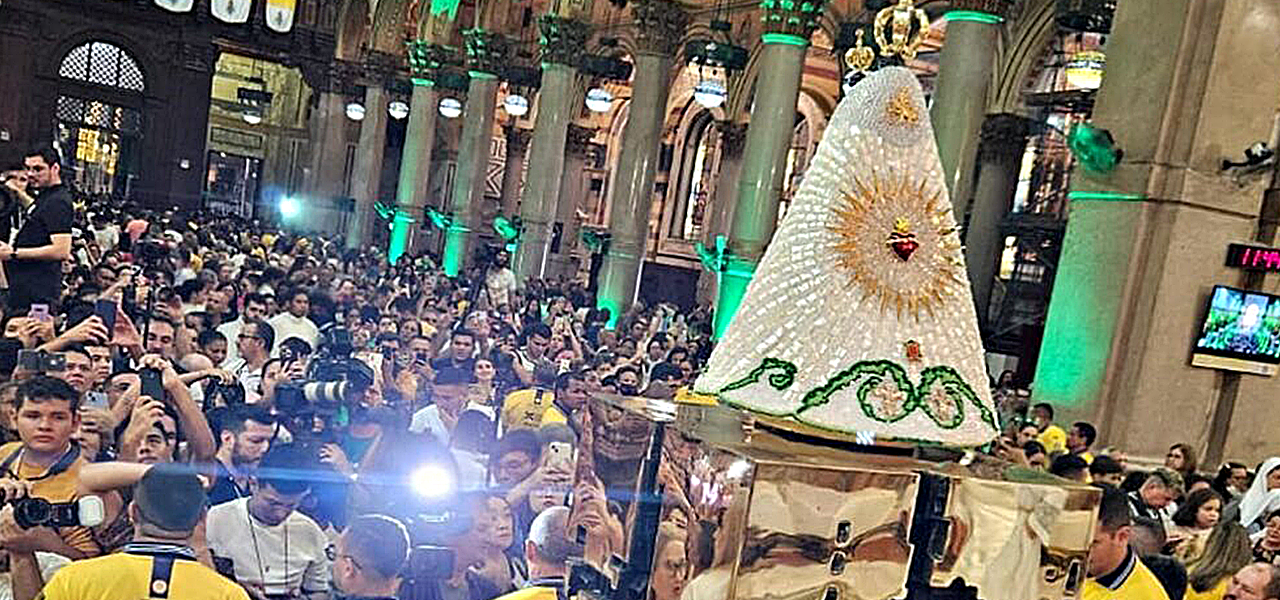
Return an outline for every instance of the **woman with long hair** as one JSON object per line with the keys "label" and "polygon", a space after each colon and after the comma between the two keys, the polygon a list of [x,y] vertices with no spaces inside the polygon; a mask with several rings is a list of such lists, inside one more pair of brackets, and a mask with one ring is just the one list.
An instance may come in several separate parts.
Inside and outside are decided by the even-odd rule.
{"label": "woman with long hair", "polygon": [[1205,549],[1200,558],[1188,564],[1188,583],[1184,600],[1221,600],[1225,594],[1227,586],[1236,572],[1251,562],[1253,558],[1247,533],[1237,522],[1227,520],[1222,522],[1212,530],[1207,540]]}
{"label": "woman with long hair", "polygon": [[1198,558],[1203,551],[1209,534],[1218,523],[1223,504],[1221,497],[1211,489],[1199,489],[1190,494],[1172,517],[1175,527],[1170,536],[1171,541],[1179,541],[1175,555],[1185,563],[1189,563]]}
{"label": "woman with long hair", "polygon": [[1195,473],[1198,467],[1196,454],[1190,445],[1185,443],[1177,443],[1170,447],[1165,460],[1165,467],[1180,473],[1185,480],[1189,475]]}

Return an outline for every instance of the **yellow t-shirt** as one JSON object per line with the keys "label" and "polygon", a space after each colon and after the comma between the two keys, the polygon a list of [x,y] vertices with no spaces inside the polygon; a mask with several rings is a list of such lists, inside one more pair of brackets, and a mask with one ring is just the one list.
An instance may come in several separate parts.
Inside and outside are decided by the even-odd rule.
{"label": "yellow t-shirt", "polygon": [[504,432],[516,429],[537,429],[546,424],[567,422],[565,416],[554,404],[554,393],[548,390],[533,389],[517,390],[508,394],[503,403],[501,414],[501,419]]}
{"label": "yellow t-shirt", "polygon": [[1226,592],[1228,586],[1232,578],[1231,576],[1224,576],[1219,583],[1207,591],[1202,593],[1196,591],[1189,583],[1184,596],[1184,600],[1222,600]]}
{"label": "yellow t-shirt", "polygon": [[[48,472],[49,468],[26,465],[20,455],[9,466],[9,473],[0,473],[0,477],[12,477],[16,475],[17,479],[32,481],[32,495],[56,503],[68,502],[76,499],[76,495],[79,469],[87,462],[82,454],[64,471],[51,477],[41,478]],[[65,543],[91,556],[96,556],[100,551],[92,537],[91,531],[85,527],[58,528],[58,533]],[[20,450],[23,442],[11,442],[0,447],[0,462],[4,461]]]}
{"label": "yellow t-shirt", "polygon": [[554,588],[539,586],[534,586],[516,590],[498,597],[494,600],[557,600],[558,597],[557,592]]}
{"label": "yellow t-shirt", "polygon": [[162,597],[186,600],[248,600],[248,596],[242,588],[194,560],[174,560],[167,586],[154,586],[152,581],[153,557],[118,552],[109,556],[73,562],[59,570],[45,586],[37,600],[125,600]]}
{"label": "yellow t-shirt", "polygon": [[1048,455],[1053,456],[1061,453],[1066,452],[1066,433],[1061,427],[1051,424],[1046,429],[1037,436],[1037,440],[1044,446]]}
{"label": "yellow t-shirt", "polygon": [[1094,578],[1086,579],[1081,600],[1170,600],[1160,582],[1146,566],[1131,553],[1124,572],[1110,586],[1102,585]]}

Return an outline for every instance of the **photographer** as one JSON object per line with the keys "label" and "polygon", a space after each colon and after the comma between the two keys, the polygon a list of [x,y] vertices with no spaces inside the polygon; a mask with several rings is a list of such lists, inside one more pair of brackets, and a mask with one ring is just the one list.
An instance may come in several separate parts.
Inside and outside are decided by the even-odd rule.
{"label": "photographer", "polygon": [[238,334],[237,345],[239,357],[227,365],[226,369],[240,382],[246,393],[246,402],[255,403],[259,400],[259,392],[261,388],[263,368],[270,358],[270,353],[275,341],[275,331],[266,321],[250,320],[245,323]]}
{"label": "photographer", "polygon": [[[173,461],[179,431],[187,442],[187,450],[192,460],[202,462],[210,460],[214,455],[216,447],[212,432],[200,408],[192,399],[189,391],[171,363],[154,354],[142,357],[139,367],[159,370],[165,398],[125,397],[122,402],[129,403],[131,414],[121,439],[121,459],[129,460]],[[165,419],[177,421],[170,426]],[[159,434],[163,440],[154,439]]]}
{"label": "photographer", "polygon": [[214,506],[250,495],[250,482],[251,476],[270,446],[276,430],[275,419],[262,408],[250,405],[228,407],[216,421],[219,443],[216,459],[217,476],[209,492],[209,503]]}
{"label": "photographer", "polygon": [[[26,496],[39,497],[54,503],[75,500],[79,469],[87,462],[71,439],[80,426],[80,396],[63,380],[37,374],[19,386],[15,402],[15,424],[21,441],[0,446],[0,485],[6,500]],[[18,548],[52,552],[76,559],[97,555],[99,550],[88,529],[83,527],[60,528],[56,531],[43,527],[22,530],[13,526],[12,507],[6,506],[0,513],[0,545],[11,550]]]}
{"label": "photographer", "polygon": [[[97,559],[72,563],[56,573],[44,587],[41,598],[52,600],[86,600],[102,598],[120,598],[164,597],[187,600],[248,600],[242,589],[197,561],[193,541],[197,527],[205,514],[205,494],[199,478],[189,468],[167,464],[149,467],[135,487],[128,513],[133,525],[133,542],[125,546],[122,552]],[[16,592],[22,593],[19,583],[32,580],[35,558],[24,559],[13,565]]]}
{"label": "photographer", "polygon": [[9,313],[25,312],[33,304],[45,304],[51,307],[59,306],[61,301],[61,262],[71,258],[74,213],[70,195],[61,178],[59,151],[51,146],[42,146],[29,152],[24,159],[30,184],[39,192],[22,226],[15,237],[13,245],[0,241],[0,261],[4,261],[8,281],[21,284],[10,288],[8,303]]}

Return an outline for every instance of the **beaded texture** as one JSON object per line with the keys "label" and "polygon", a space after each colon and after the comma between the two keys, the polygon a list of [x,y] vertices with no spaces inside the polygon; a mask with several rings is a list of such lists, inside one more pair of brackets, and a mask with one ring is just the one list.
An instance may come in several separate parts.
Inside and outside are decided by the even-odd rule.
{"label": "beaded texture", "polygon": [[826,431],[974,446],[990,441],[997,433],[980,339],[963,256],[922,91],[913,73],[902,67],[888,67],[866,76],[838,106],[788,212],[757,269],[740,308],[694,387],[700,393],[718,394],[723,402],[751,411],[794,420]]}

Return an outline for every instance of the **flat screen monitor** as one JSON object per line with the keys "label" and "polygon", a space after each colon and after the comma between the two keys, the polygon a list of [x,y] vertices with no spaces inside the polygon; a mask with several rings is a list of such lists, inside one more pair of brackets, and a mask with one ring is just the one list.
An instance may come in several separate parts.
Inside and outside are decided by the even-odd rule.
{"label": "flat screen monitor", "polygon": [[1215,285],[1192,355],[1192,365],[1264,375],[1274,375],[1280,362],[1280,297],[1263,293]]}

